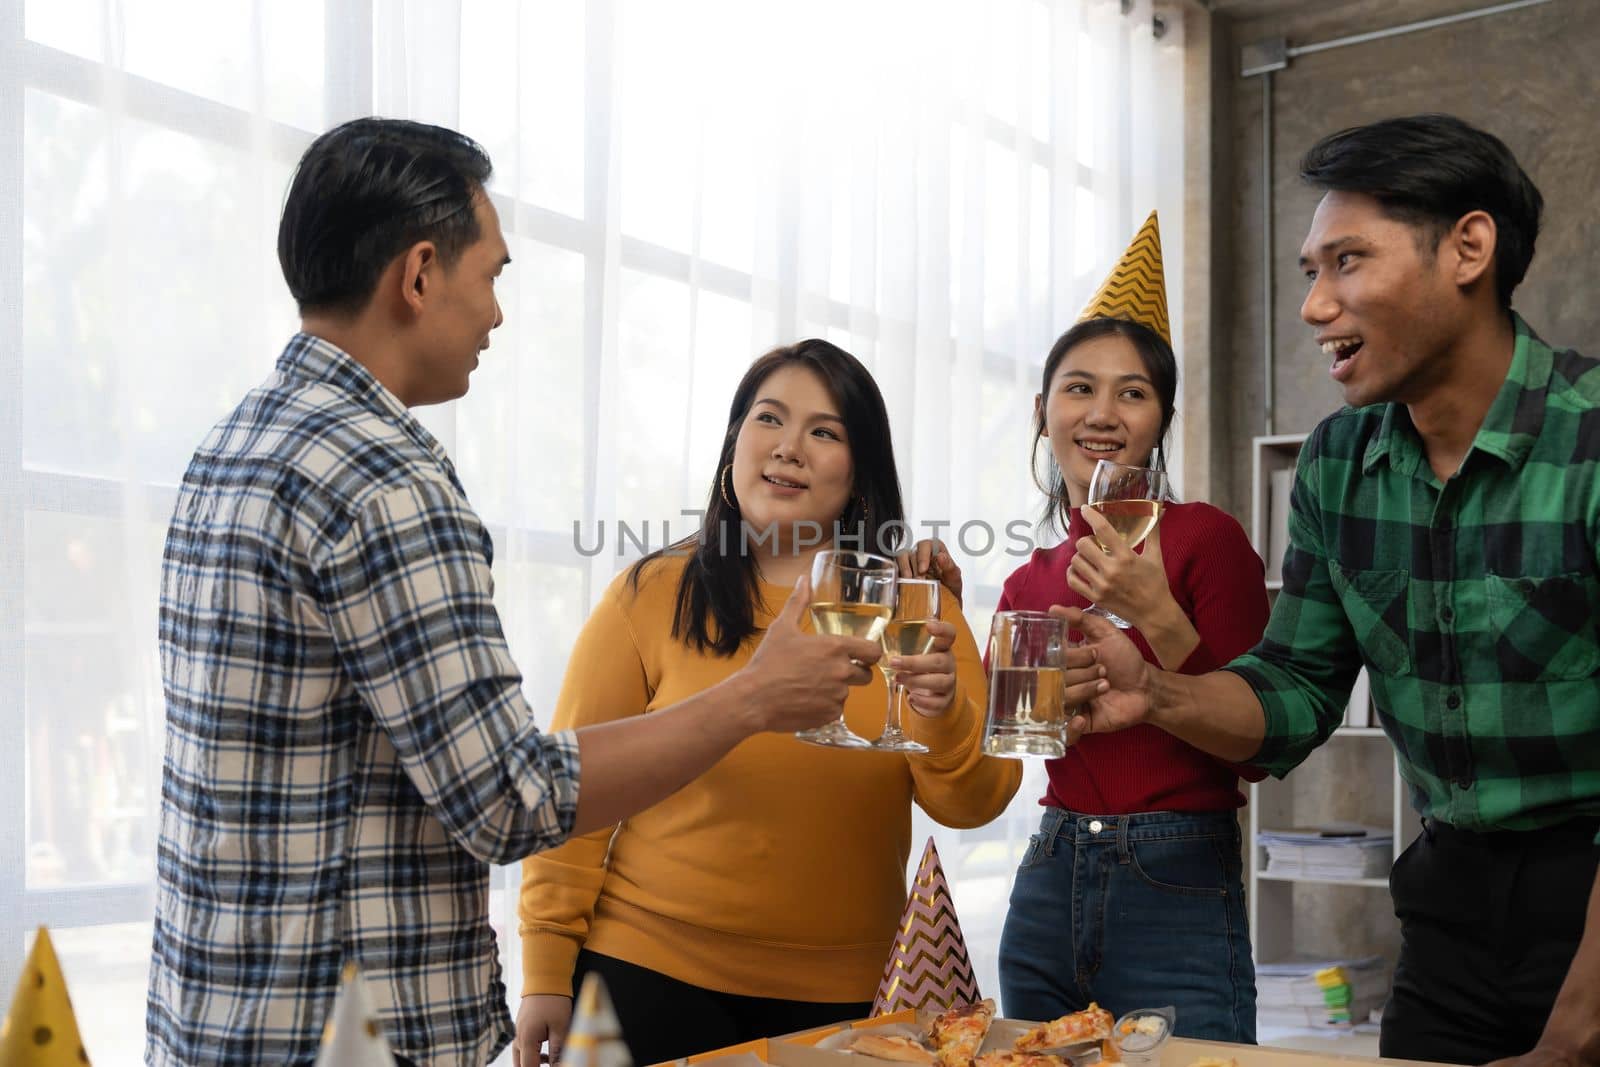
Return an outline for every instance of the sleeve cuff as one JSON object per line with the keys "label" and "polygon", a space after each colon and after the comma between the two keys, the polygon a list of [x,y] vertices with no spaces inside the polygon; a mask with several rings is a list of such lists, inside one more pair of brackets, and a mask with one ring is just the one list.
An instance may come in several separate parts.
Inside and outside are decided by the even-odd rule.
{"label": "sleeve cuff", "polygon": [[1244,765],[1281,779],[1301,763],[1323,740],[1314,733],[1305,735],[1293,732],[1290,714],[1276,699],[1272,680],[1252,662],[1247,654],[1220,668],[1240,677],[1251,687],[1263,710],[1264,734],[1260,748]]}
{"label": "sleeve cuff", "polygon": [[542,928],[522,935],[523,996],[544,994],[574,997],[572,980],[580,944],[574,936]]}
{"label": "sleeve cuff", "polygon": [[977,712],[975,703],[966,696],[963,688],[958,686],[951,709],[943,715],[936,718],[929,718],[921,715],[907,705],[906,714],[911,717],[914,725],[910,732],[914,738],[927,746],[930,751],[923,758],[939,758],[962,754],[973,741]]}

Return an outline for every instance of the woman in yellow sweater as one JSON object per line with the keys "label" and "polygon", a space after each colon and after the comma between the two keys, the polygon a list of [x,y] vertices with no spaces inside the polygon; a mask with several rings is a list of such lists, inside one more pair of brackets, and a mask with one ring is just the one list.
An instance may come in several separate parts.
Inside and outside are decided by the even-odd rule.
{"label": "woman in yellow sweater", "polygon": [[[591,969],[605,977],[636,1063],[649,1064],[740,1041],[866,1014],[882,973],[904,903],[912,801],[947,826],[978,826],[1002,812],[1021,780],[1018,764],[980,755],[986,683],[978,651],[953,597],[946,597],[934,652],[903,661],[912,710],[906,730],[931,750],[923,755],[822,748],[775,733],[752,738],[674,796],[616,827],[589,834],[525,861],[520,906],[525,981],[515,1048],[518,1063],[532,1067],[547,1036],[555,1059],[566,1032],[574,989]],[[905,527],[886,411],[872,376],[854,357],[826,341],[811,340],[772,351],[755,362],[737,387],[700,537],[642,561],[609,587],[576,641],[556,710],[553,728],[562,729],[644,714],[715,685],[740,667],[819,549],[834,545],[892,551]],[[844,708],[851,729],[870,738],[882,731],[886,694],[877,683],[852,690]]]}

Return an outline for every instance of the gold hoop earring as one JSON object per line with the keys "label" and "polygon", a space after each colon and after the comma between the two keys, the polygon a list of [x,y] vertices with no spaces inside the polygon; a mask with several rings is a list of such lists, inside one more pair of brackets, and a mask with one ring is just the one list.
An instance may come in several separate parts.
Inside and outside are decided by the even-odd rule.
{"label": "gold hoop earring", "polygon": [[728,489],[728,477],[732,467],[731,463],[724,467],[719,478],[719,489],[722,500],[730,510],[737,511],[737,505],[730,497]]}

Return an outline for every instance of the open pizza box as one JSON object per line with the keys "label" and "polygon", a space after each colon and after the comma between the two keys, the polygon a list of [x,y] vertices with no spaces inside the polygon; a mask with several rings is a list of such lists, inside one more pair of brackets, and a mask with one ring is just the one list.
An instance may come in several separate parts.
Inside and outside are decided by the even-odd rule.
{"label": "open pizza box", "polygon": [[[876,1027],[901,1027],[918,1023],[915,1011],[905,1011],[853,1023],[830,1026],[704,1053],[682,1061],[700,1067],[753,1067],[762,1063],[783,1067],[897,1067],[894,1063],[829,1047],[848,1042],[849,1032]],[[1208,1056],[1225,1064],[1231,1059],[1239,1067],[1345,1067],[1378,1064],[1393,1067],[1440,1067],[1417,1061],[1348,1056],[1173,1038],[1146,1062],[1154,1067],[1186,1067]],[[996,1017],[981,1051],[1009,1049],[1020,1034],[1034,1024]]]}

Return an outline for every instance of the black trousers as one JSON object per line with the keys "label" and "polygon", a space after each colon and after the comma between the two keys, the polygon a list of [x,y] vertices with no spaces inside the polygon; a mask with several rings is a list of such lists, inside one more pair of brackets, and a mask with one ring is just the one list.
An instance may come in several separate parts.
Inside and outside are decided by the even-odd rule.
{"label": "black trousers", "polygon": [[1475,1065],[1526,1052],[1536,1044],[1581,939],[1600,854],[1594,842],[1600,819],[1581,820],[1540,831],[1473,833],[1428,818],[1421,836],[1397,859],[1390,876],[1391,895],[1403,932],[1392,994],[1383,1014],[1380,1044],[1382,1056]]}
{"label": "black trousers", "polygon": [[697,987],[643,967],[583,949],[576,960],[573,988],[579,990],[587,973],[596,971],[604,979],[635,1064],[642,1067],[746,1041],[864,1017],[870,1012],[871,1003],[819,1003],[741,996]]}

